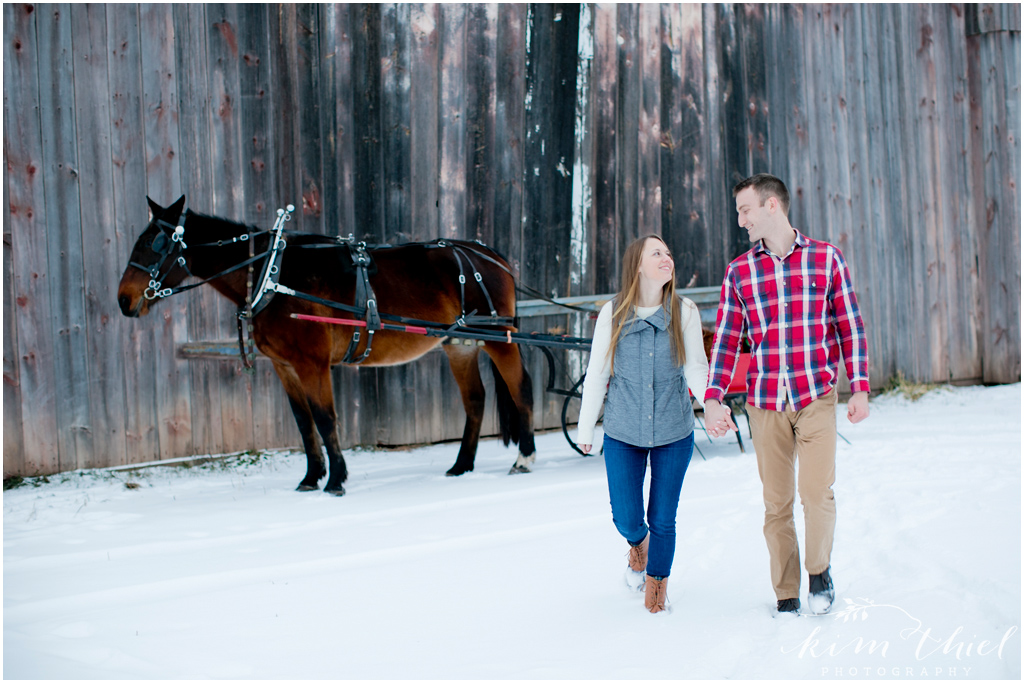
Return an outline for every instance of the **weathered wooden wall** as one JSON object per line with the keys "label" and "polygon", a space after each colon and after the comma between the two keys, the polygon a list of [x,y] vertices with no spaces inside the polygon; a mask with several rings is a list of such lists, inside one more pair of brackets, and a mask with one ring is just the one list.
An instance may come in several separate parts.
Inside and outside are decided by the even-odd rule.
{"label": "weathered wooden wall", "polygon": [[[113,295],[133,241],[146,222],[145,195],[167,204],[184,192],[190,207],[267,227],[278,205],[300,205],[294,228],[392,241],[453,236],[484,240],[512,258],[524,282],[558,296],[614,291],[622,249],[639,234],[660,232],[676,253],[680,281],[695,287],[718,285],[728,261],[749,247],[735,220],[730,187],[753,172],[770,171],[786,180],[793,192],[792,222],[808,234],[840,245],[849,260],[870,333],[871,379],[877,387],[898,371],[918,381],[1020,381],[1020,5],[342,5],[4,5],[4,476],[297,444],[297,432],[269,363],[249,377],[233,362],[181,359],[175,350],[185,342],[234,338],[233,310],[205,288],[165,302],[141,321],[121,318]],[[402,444],[457,438],[462,431],[462,407],[442,353],[399,368],[333,371],[344,444]],[[540,427],[556,426],[561,402],[541,391],[547,378],[541,354],[528,351]],[[586,318],[562,315],[527,320],[526,329],[590,332]],[[585,356],[562,353],[559,361],[576,373]]]}

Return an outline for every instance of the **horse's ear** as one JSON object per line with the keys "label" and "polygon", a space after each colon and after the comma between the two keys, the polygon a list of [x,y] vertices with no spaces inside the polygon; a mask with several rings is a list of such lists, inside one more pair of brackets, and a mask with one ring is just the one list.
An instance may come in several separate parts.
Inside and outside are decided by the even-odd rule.
{"label": "horse's ear", "polygon": [[165,209],[157,204],[148,196],[146,198],[149,206],[150,218],[151,222],[157,215],[162,215]]}
{"label": "horse's ear", "polygon": [[177,222],[183,210],[185,202],[185,196],[184,194],[167,209],[167,216],[168,222],[175,223]]}

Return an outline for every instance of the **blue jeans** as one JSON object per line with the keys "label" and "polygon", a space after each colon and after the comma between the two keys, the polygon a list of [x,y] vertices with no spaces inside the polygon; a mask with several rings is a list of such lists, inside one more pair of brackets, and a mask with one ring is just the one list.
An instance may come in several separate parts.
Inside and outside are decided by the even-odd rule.
{"label": "blue jeans", "polygon": [[[640,448],[604,435],[604,457],[614,524],[621,535],[632,545],[640,544],[650,531],[647,571],[647,575],[657,578],[669,577],[674,554],[676,534],[675,529],[676,514],[682,483],[692,455],[693,433],[687,437],[666,445],[650,448]],[[651,465],[651,483],[645,523],[643,493],[648,457]]]}

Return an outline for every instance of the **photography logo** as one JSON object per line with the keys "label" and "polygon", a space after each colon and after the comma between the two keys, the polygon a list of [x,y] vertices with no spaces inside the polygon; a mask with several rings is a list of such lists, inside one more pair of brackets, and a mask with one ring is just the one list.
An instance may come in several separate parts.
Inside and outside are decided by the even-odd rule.
{"label": "photography logo", "polygon": [[806,637],[794,646],[782,646],[781,653],[794,655],[799,658],[822,661],[820,677],[851,678],[874,678],[889,677],[912,678],[969,678],[974,664],[993,659],[1003,660],[1008,646],[1019,645],[1019,626],[1013,625],[1001,633],[985,638],[979,638],[963,626],[941,630],[931,628],[902,607],[890,604],[879,604],[868,598],[845,599],[845,609],[827,616],[852,626],[867,621],[870,615],[882,610],[895,610],[902,616],[898,618],[901,622],[905,619],[907,625],[897,632],[898,639],[879,638],[877,628],[871,637],[852,635],[845,629],[838,633],[822,633],[827,629],[816,625]]}

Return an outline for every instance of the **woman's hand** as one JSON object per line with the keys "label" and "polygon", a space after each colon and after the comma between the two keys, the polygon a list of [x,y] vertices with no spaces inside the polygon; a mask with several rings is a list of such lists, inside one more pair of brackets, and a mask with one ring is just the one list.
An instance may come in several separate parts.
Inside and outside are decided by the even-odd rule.
{"label": "woman's hand", "polygon": [[722,436],[729,431],[739,431],[731,417],[731,410],[726,406],[713,399],[706,402],[704,411],[706,428],[711,437],[717,437]]}
{"label": "woman's hand", "polygon": [[592,448],[592,444],[577,444],[577,445],[584,454],[589,454]]}

